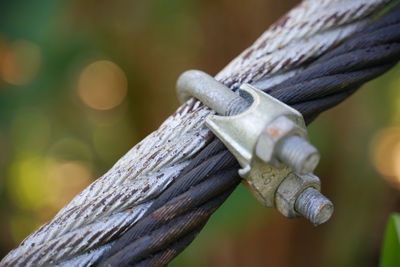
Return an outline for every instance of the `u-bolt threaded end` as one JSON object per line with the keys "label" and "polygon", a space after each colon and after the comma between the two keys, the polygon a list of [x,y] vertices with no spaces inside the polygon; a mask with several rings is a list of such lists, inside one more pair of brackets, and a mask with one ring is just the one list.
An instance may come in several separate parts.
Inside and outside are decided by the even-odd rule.
{"label": "u-bolt threaded end", "polygon": [[307,141],[300,137],[295,135],[286,138],[281,142],[277,148],[276,152],[278,158],[288,166],[298,173],[301,174],[311,173],[315,169],[318,164],[320,157],[320,155],[316,148]]}
{"label": "u-bolt threaded end", "polygon": [[299,213],[306,218],[316,226],[317,226],[329,220],[333,212],[333,203],[324,196],[317,190],[315,188],[309,187],[302,192],[298,197],[295,203],[295,210]]}

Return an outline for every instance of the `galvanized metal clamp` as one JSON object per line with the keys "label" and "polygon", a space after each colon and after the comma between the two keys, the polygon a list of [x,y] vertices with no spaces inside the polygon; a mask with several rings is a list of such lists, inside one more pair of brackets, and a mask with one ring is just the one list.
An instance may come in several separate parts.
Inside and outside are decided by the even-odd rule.
{"label": "galvanized metal clamp", "polygon": [[276,207],[285,217],[295,217],[302,215],[316,225],[326,222],[331,217],[333,210],[333,204],[320,193],[320,181],[318,177],[312,174],[319,161],[320,156],[316,148],[309,143],[306,127],[302,115],[296,110],[248,84],[243,84],[240,88],[238,95],[206,73],[196,70],[190,70],[183,73],[177,81],[177,91],[179,100],[183,102],[193,96],[221,115],[209,115],[206,119],[206,125],[226,146],[236,158],[242,168],[239,172],[246,186],[261,203],[268,207]]}

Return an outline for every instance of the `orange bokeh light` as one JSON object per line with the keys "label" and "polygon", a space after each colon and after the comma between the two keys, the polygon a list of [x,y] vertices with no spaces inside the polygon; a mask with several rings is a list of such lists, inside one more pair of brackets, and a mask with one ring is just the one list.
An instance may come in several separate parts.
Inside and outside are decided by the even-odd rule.
{"label": "orange bokeh light", "polygon": [[127,78],[121,68],[113,62],[105,60],[101,60],[90,64],[83,70],[79,78],[78,87],[78,94],[83,103],[92,108],[98,110],[109,110],[119,105],[125,97],[127,92]]}
{"label": "orange bokeh light", "polygon": [[391,127],[382,130],[377,134],[372,143],[371,155],[373,163],[378,172],[382,174],[384,178],[397,188],[400,189],[400,127]]}
{"label": "orange bokeh light", "polygon": [[1,46],[2,54],[0,58],[0,78],[6,82],[13,85],[24,85],[28,83],[33,80],[36,76],[39,70],[41,63],[41,54],[39,46],[29,41],[25,40],[18,40],[10,44],[5,43]]}

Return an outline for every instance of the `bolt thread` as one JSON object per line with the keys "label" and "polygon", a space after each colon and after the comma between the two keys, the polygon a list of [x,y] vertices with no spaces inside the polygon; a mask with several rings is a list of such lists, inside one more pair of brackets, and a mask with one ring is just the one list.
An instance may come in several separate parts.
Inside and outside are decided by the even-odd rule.
{"label": "bolt thread", "polygon": [[298,173],[301,174],[311,173],[315,169],[319,162],[320,156],[316,148],[310,144],[310,143],[299,136],[295,135],[294,136],[290,136],[284,139],[277,148],[277,157],[284,163]]}
{"label": "bolt thread", "polygon": [[333,203],[324,196],[317,190],[315,188],[309,187],[302,192],[297,199],[295,203],[295,210],[310,221],[316,226],[321,224],[327,221],[331,216],[333,212]]}

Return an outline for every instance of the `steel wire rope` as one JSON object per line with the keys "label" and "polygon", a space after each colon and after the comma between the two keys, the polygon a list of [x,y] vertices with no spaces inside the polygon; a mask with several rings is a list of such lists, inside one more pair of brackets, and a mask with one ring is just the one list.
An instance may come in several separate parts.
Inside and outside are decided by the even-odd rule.
{"label": "steel wire rope", "polygon": [[[191,164],[193,160],[213,139],[208,129],[203,124],[205,118],[211,111],[192,99],[182,106],[155,131],[135,146],[113,166],[110,170],[80,193],[50,221],[31,234],[16,248],[3,258],[0,264],[6,266],[13,265],[90,265],[95,263],[127,230],[140,221],[160,195],[169,187],[174,184],[184,168]],[[266,88],[277,84],[299,72],[305,63],[311,62],[356,32],[365,27],[390,0],[303,0],[263,34],[255,43],[236,58],[215,77],[233,89],[244,82],[257,82],[265,79]],[[343,98],[349,91],[320,99],[318,103],[325,103],[315,108],[325,108]],[[299,105],[299,109],[312,112],[312,104],[303,106]],[[160,252],[158,257],[165,260],[173,254]],[[177,249],[182,247],[182,241],[178,241]]]}
{"label": "steel wire rope", "polygon": [[[239,167],[232,154],[227,151],[219,140],[215,138],[206,147],[184,170],[173,185],[157,198],[143,218],[117,241],[103,256],[100,266],[134,265],[141,266],[162,265],[166,264],[171,260],[190,243],[205,224],[211,214],[207,215],[196,213],[196,209],[208,205],[215,205],[210,210],[215,211],[233,190],[240,180],[237,171]],[[270,88],[263,88],[266,92],[298,109],[309,124],[321,112],[336,105],[353,93],[364,83],[384,73],[396,64],[400,58],[400,5],[398,5],[386,15],[363,31],[356,34],[339,46],[317,59],[298,74],[279,84]],[[190,203],[196,205],[191,208],[187,208]],[[220,194],[221,198],[215,196],[216,191]],[[180,203],[184,199],[189,202],[184,204]],[[176,231],[177,226],[180,230],[187,229],[182,231]],[[186,208],[182,209],[183,204]]]}

